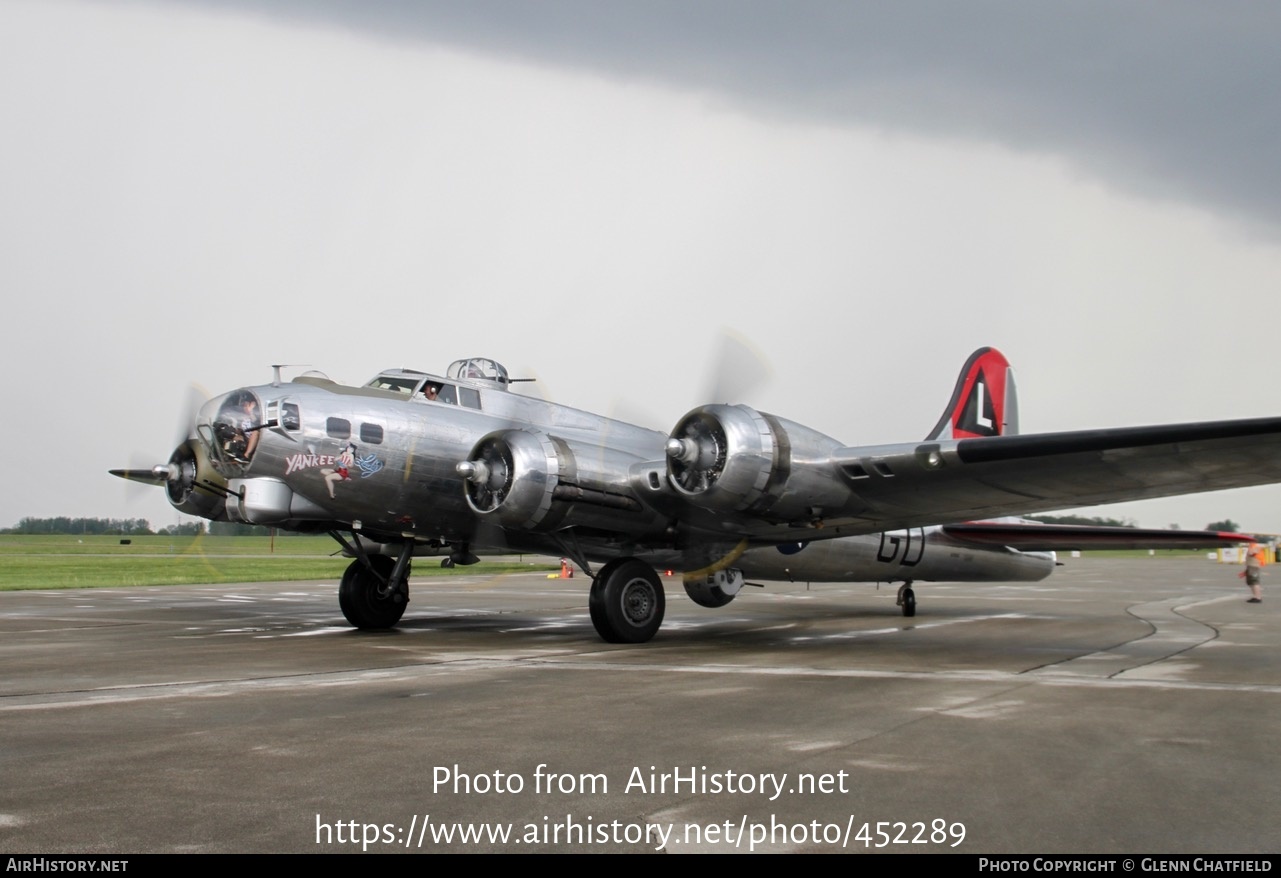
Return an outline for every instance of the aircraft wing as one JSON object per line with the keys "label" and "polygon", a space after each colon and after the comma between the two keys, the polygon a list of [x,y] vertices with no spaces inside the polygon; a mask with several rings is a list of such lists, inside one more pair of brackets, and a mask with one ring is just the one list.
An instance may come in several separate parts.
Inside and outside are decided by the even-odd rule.
{"label": "aircraft wing", "polygon": [[858,529],[879,530],[986,519],[1060,509],[1281,482],[1281,418],[1256,419],[1025,435],[1011,435],[837,449],[830,459],[862,507],[855,515]]}
{"label": "aircraft wing", "polygon": [[973,522],[942,526],[945,534],[967,542],[993,546],[1002,546],[1023,551],[1059,551],[1089,549],[1184,549],[1208,548],[1252,542],[1251,535],[1217,531],[1191,531],[1104,526],[1041,524],[1034,523]]}

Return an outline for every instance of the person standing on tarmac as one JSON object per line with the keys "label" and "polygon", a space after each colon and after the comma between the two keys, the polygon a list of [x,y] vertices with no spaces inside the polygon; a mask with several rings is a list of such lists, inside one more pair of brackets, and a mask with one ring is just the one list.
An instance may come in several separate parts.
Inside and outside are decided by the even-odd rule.
{"label": "person standing on tarmac", "polygon": [[1258,543],[1251,543],[1247,549],[1244,562],[1246,566],[1244,577],[1252,595],[1247,602],[1252,603],[1261,603],[1261,579],[1265,548]]}

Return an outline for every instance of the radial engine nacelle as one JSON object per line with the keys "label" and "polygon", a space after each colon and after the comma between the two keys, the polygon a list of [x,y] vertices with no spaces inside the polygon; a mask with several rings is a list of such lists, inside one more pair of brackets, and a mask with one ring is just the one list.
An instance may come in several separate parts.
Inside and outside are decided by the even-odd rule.
{"label": "radial engine nacelle", "polygon": [[467,460],[456,465],[457,472],[464,477],[467,504],[478,514],[491,517],[504,527],[543,531],[574,525],[644,527],[647,522],[661,528],[661,522],[656,513],[637,500],[629,483],[631,469],[637,462],[635,455],[593,443],[584,443],[529,429],[509,429],[487,434],[474,447]]}
{"label": "radial engine nacelle", "polygon": [[188,437],[175,449],[167,464],[157,465],[147,469],[126,469],[110,470],[112,474],[130,480],[165,487],[167,498],[174,508],[186,514],[217,520],[223,516],[225,508],[225,481],[213,468],[207,455],[200,443]]}
{"label": "radial engine nacelle", "polygon": [[717,512],[755,514],[781,521],[810,521],[843,507],[850,499],[850,492],[832,465],[832,454],[842,443],[807,427],[745,406],[717,404],[696,408],[679,421],[666,443],[668,482],[692,504]]}

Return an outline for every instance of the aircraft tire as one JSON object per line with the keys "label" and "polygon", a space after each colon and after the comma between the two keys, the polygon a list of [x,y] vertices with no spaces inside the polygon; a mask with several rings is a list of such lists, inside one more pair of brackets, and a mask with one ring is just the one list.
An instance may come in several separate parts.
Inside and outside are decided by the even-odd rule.
{"label": "aircraft tire", "polygon": [[903,589],[902,596],[902,615],[905,617],[914,617],[916,614],[916,601],[913,589],[909,587]]}
{"label": "aircraft tire", "polygon": [[612,643],[641,643],[649,641],[660,628],[665,611],[665,594],[661,580],[649,565],[636,559],[626,558],[612,561],[604,566],[594,579],[589,598],[589,611],[594,626],[604,641]]}
{"label": "aircraft tire", "polygon": [[589,594],[589,613],[594,627],[602,639],[609,643],[621,642],[614,636],[605,612],[604,580],[598,575],[593,581]]}
{"label": "aircraft tire", "polygon": [[701,582],[684,582],[684,588],[689,598],[695,603],[703,607],[714,609],[728,605],[737,595],[727,594],[721,587]]}
{"label": "aircraft tire", "polygon": [[382,593],[382,581],[389,577],[395,566],[395,561],[388,556],[376,555],[369,558],[371,565],[378,571],[376,576],[359,560],[353,561],[344,572],[339,589],[339,603],[344,616],[355,627],[365,630],[391,629],[400,620],[407,606],[407,578],[386,594]]}

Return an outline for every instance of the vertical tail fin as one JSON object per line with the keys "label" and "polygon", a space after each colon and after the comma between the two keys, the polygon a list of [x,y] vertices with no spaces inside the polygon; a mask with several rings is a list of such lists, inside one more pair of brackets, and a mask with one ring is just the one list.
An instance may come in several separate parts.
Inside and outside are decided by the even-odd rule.
{"label": "vertical tail fin", "polygon": [[941,440],[1018,434],[1018,416],[1017,393],[1012,369],[1003,354],[994,348],[985,347],[973,352],[962,368],[946,410],[926,440]]}

